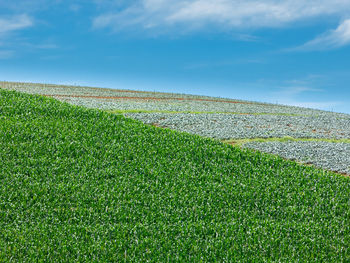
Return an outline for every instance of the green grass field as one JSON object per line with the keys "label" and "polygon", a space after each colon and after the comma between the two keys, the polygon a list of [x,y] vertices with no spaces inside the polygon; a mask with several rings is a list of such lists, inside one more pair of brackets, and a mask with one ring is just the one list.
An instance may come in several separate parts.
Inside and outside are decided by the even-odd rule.
{"label": "green grass field", "polygon": [[206,262],[210,261],[231,262],[258,262],[271,261],[294,262],[341,262],[350,261],[350,182],[348,178],[281,159],[274,156],[241,149],[213,140],[174,131],[148,126],[120,115],[73,106],[48,98],[0,90],[0,262],[72,262],[76,261],[147,262]]}

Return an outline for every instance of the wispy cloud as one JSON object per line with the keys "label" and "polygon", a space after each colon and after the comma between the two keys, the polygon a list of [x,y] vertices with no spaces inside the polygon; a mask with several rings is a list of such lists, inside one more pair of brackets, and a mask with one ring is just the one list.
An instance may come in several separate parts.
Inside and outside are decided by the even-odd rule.
{"label": "wispy cloud", "polygon": [[0,59],[8,59],[13,57],[14,56],[14,52],[10,50],[0,50]]}
{"label": "wispy cloud", "polygon": [[331,30],[320,36],[310,41],[299,47],[292,49],[298,51],[321,50],[337,48],[350,44],[350,19],[347,19],[342,22],[335,30]]}
{"label": "wispy cloud", "polygon": [[305,86],[291,86],[287,87],[283,87],[278,90],[280,91],[275,92],[274,95],[283,98],[290,98],[295,97],[303,93],[308,92],[323,92],[323,90],[321,89],[313,88]]}
{"label": "wispy cloud", "polygon": [[342,102],[336,101],[317,102],[313,102],[311,101],[307,102],[289,101],[282,102],[284,101],[280,102],[285,105],[288,105],[301,107],[318,109],[325,110],[333,111],[334,108],[343,104]]}
{"label": "wispy cloud", "polygon": [[58,49],[59,47],[58,45],[51,41],[45,41],[39,44],[27,43],[22,43],[21,45],[28,48],[35,49],[49,50],[52,49]]}
{"label": "wispy cloud", "polygon": [[72,4],[69,6],[69,10],[73,11],[74,12],[78,12],[81,8],[81,6],[77,4]]}
{"label": "wispy cloud", "polygon": [[[46,9],[51,8],[55,5],[60,4],[66,4],[67,7],[68,5],[80,0],[0,0],[0,10],[9,12],[10,13],[32,13],[41,10],[48,10]],[[64,3],[65,2],[69,2],[68,3]]]}
{"label": "wispy cloud", "polygon": [[284,86],[280,87],[275,91],[270,93],[270,101],[285,105],[297,106],[302,107],[319,109],[326,110],[332,110],[337,107],[343,104],[341,101],[334,100],[320,99],[320,93],[325,93],[326,95],[326,90],[314,87],[318,85],[318,80],[323,78],[322,76],[314,75],[310,75],[302,79],[296,79],[284,82],[289,86]]}
{"label": "wispy cloud", "polygon": [[[350,13],[350,1],[346,0],[315,0],[311,1],[297,0],[287,0],[283,1],[277,0],[170,0],[139,0],[130,2],[133,4],[125,5],[121,10],[120,6],[114,11],[110,9],[107,13],[106,11],[93,19],[93,28],[99,28],[110,27],[114,30],[121,30],[125,28],[134,27],[145,29],[150,29],[186,25],[181,28],[185,28],[196,29],[201,28],[207,25],[215,25],[225,29],[240,28],[248,28],[279,27],[295,21],[326,15],[335,15],[342,16]],[[118,1],[107,1],[99,0],[98,3],[105,6],[110,2],[110,7]]]}
{"label": "wispy cloud", "polygon": [[34,24],[33,20],[27,15],[25,14],[21,14],[23,15],[17,15],[9,17],[0,17],[0,34],[5,34],[14,31],[30,27]]}
{"label": "wispy cloud", "polygon": [[196,63],[191,63],[184,66],[184,69],[187,70],[210,69],[208,68],[220,68],[231,67],[236,65],[251,64],[264,64],[265,62],[264,60],[260,59],[250,59],[248,58],[246,59],[226,60],[198,62]]}

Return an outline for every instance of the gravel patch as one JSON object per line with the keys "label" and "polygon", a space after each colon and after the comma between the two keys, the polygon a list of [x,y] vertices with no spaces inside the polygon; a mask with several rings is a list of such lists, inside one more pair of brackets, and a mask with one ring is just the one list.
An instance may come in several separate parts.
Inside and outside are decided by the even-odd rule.
{"label": "gravel patch", "polygon": [[211,114],[191,114],[181,113],[177,114],[159,113],[126,113],[125,116],[143,121],[145,123],[177,130],[212,138],[223,139],[263,138],[282,137],[290,136],[296,138],[328,138],[343,139],[350,138],[350,119],[343,119],[331,118],[324,116],[315,117],[311,116],[306,117],[300,116],[259,115]]}
{"label": "gravel patch", "polygon": [[243,145],[243,147],[257,150],[278,155],[287,159],[294,160],[307,164],[312,164],[318,167],[337,172],[349,174],[350,176],[350,144],[346,143],[317,142],[308,141],[292,142],[250,142]]}
{"label": "gravel patch", "polygon": [[[68,102],[72,104],[93,108],[97,108],[109,110],[117,109],[120,110],[129,110],[133,109],[144,110],[167,111],[179,111],[202,112],[237,113],[257,114],[280,114],[291,115],[314,116],[323,116],[335,118],[349,118],[347,114],[336,113],[311,109],[280,105],[253,103],[247,104],[246,102],[238,103],[228,103],[228,101],[203,101],[187,100],[181,101],[169,98],[165,101],[146,100],[128,99],[105,99],[83,98],[56,97],[57,99]],[[198,98],[191,98],[194,99],[207,99],[203,97]],[[233,100],[231,101],[238,102]]]}

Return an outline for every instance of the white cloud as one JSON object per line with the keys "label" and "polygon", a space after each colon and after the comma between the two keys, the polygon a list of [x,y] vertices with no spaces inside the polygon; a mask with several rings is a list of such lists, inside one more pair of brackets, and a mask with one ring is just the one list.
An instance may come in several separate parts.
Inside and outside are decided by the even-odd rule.
{"label": "white cloud", "polygon": [[289,86],[291,87],[286,87],[280,88],[280,90],[274,93],[276,95],[283,98],[289,98],[294,97],[306,92],[323,92],[323,90],[321,89],[313,88],[305,86]]}
{"label": "white cloud", "polygon": [[33,22],[31,18],[27,15],[25,14],[21,14],[23,15],[16,15],[11,17],[1,18],[0,16],[0,34],[3,34],[18,30],[29,27],[33,25]]}
{"label": "white cloud", "polygon": [[[28,15],[24,14],[20,15],[16,15],[3,17],[0,16],[0,46],[7,47],[11,47],[9,48],[14,49],[13,40],[11,42],[11,33],[19,30],[33,26],[33,21]],[[13,50],[0,50],[0,59],[9,59],[14,57],[15,56],[15,52]]]}
{"label": "white cloud", "polygon": [[251,59],[247,58],[247,59],[228,60],[224,60],[212,61],[214,60],[199,62],[195,63],[191,63],[184,66],[184,70],[189,70],[206,69],[213,68],[211,69],[217,68],[221,68],[230,67],[235,65],[250,64],[265,64],[264,60],[256,59]]}
{"label": "white cloud", "polygon": [[65,2],[69,2],[64,4],[67,6],[73,2],[77,1],[79,0],[0,0],[0,10],[9,12],[10,13],[32,13],[36,11],[42,10],[46,10],[58,4],[62,4]]}
{"label": "white cloud", "polygon": [[311,101],[307,102],[289,101],[281,101],[280,104],[294,106],[309,108],[311,108],[323,110],[333,111],[335,107],[342,105],[343,103],[338,101],[334,101],[316,102]]}
{"label": "white cloud", "polygon": [[331,111],[338,106],[342,105],[342,102],[338,101],[313,101],[315,96],[309,94],[307,97],[305,93],[319,92],[323,92],[325,90],[304,86],[293,86],[291,87],[281,88],[280,91],[273,93],[272,96],[273,97],[272,101],[276,101],[280,104],[294,106],[309,108],[319,109],[324,110],[329,110]]}
{"label": "white cloud", "polygon": [[[295,85],[280,87],[275,92],[271,92],[268,100],[272,102],[276,102],[280,104],[310,108],[320,109],[327,110],[331,110],[335,107],[341,105],[341,102],[337,101],[315,101],[315,98],[318,98],[320,96],[314,96],[318,93],[326,92],[325,90],[317,88],[312,87],[312,85],[316,85],[314,76],[309,76],[304,79],[288,81],[286,82],[289,83],[302,84],[300,85]],[[316,79],[320,78],[316,75]]]}
{"label": "white cloud", "polygon": [[14,53],[13,51],[9,50],[0,50],[0,59],[8,59],[13,57]]}
{"label": "white cloud", "polygon": [[336,48],[344,46],[350,44],[350,19],[347,19],[342,22],[335,30],[332,30],[310,41],[299,47],[295,48],[295,50],[319,50]]}
{"label": "white cloud", "polygon": [[[192,28],[200,28],[206,25],[218,25],[224,28],[250,28],[273,27],[279,27],[292,22],[322,16],[331,15],[342,16],[350,14],[350,0],[315,0],[311,1],[299,0],[191,0],[139,0],[127,6],[123,9],[115,12],[111,11],[103,13],[95,18],[93,22],[94,28],[112,27],[115,31],[132,26],[144,28],[155,28],[182,25]],[[103,0],[98,2],[106,4]]]}
{"label": "white cloud", "polygon": [[81,8],[81,6],[77,4],[72,4],[69,6],[69,10],[73,11],[74,12],[78,12]]}

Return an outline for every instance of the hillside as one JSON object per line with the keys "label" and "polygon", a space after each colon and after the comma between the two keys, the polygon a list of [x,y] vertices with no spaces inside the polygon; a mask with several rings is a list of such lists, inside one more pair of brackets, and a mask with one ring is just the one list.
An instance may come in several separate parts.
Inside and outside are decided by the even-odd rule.
{"label": "hillside", "polygon": [[168,128],[217,139],[236,145],[266,152],[277,154],[285,158],[308,164],[312,164],[325,169],[350,175],[350,115],[305,108],[212,97],[181,94],[136,91],[128,90],[101,89],[97,88],[26,83],[0,82],[1,88],[34,94],[38,94],[54,98],[72,104],[92,108],[101,109],[135,119],[154,126]]}
{"label": "hillside", "polygon": [[84,261],[142,262],[245,261],[299,261],[316,262],[349,261],[350,227],[349,179],[326,171],[305,166],[270,155],[230,146],[215,140],[168,129],[160,129],[120,115],[98,110],[74,106],[49,98],[0,89],[0,261],[6,262],[61,261],[65,262]]}

